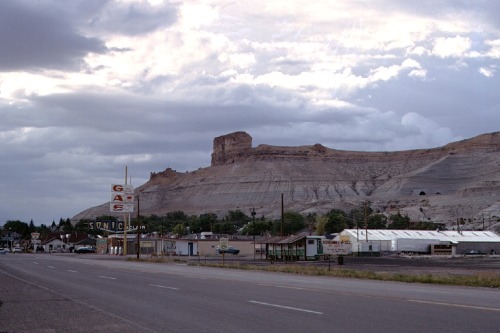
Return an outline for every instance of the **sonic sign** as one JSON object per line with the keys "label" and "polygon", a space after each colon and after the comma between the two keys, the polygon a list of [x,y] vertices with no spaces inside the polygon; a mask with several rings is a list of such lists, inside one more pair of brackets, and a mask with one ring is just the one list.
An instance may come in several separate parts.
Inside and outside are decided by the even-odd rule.
{"label": "sonic sign", "polygon": [[111,187],[111,191],[110,212],[119,213],[129,213],[133,212],[134,208],[134,189],[132,185],[112,184]]}

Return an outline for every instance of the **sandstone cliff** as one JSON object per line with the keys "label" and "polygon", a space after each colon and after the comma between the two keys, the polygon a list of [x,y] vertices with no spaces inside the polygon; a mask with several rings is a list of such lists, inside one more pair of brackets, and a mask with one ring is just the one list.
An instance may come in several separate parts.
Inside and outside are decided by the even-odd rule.
{"label": "sandstone cliff", "polygon": [[[482,227],[481,222],[486,219],[486,227],[495,226],[496,216],[500,216],[500,132],[491,133],[432,149],[391,152],[359,152],[335,150],[317,144],[312,146],[286,147],[263,145],[252,147],[252,137],[244,132],[237,132],[215,138],[211,166],[187,173],[179,173],[170,169],[157,173],[152,173],[149,181],[135,190],[141,196],[141,214],[147,215],[151,214],[162,215],[170,211],[181,210],[188,214],[197,214],[212,212],[223,215],[229,210],[241,209],[244,213],[254,206],[259,216],[279,218],[281,211],[281,195],[283,194],[285,209],[305,213],[310,212],[325,213],[334,208],[351,209],[369,200],[373,209],[390,214],[399,211],[410,216],[414,221],[429,220],[451,224],[460,217],[474,221],[470,227]],[[108,213],[108,205],[104,204],[79,213],[74,219],[91,218]]]}

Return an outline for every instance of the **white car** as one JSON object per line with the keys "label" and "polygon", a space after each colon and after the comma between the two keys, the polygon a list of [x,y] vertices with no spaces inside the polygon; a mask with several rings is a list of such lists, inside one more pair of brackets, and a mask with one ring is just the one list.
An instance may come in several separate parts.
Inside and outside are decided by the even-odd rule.
{"label": "white car", "polygon": [[18,247],[16,247],[12,249],[12,253],[22,253],[22,249]]}
{"label": "white car", "polygon": [[3,248],[0,248],[0,254],[4,254],[4,256],[7,252],[7,249]]}

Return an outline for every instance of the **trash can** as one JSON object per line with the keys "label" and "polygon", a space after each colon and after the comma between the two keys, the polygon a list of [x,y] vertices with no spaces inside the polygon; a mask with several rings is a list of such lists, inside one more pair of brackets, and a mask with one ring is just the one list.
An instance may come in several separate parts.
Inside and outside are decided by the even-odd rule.
{"label": "trash can", "polygon": [[338,256],[338,260],[337,258],[338,262],[338,265],[343,265],[344,258],[342,257],[344,256]]}

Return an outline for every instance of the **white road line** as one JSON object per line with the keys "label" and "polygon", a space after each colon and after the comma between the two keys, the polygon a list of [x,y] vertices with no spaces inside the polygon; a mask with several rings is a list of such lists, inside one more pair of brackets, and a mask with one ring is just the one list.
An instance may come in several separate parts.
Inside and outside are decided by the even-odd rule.
{"label": "white road line", "polygon": [[77,271],[73,270],[66,270],[69,272],[73,273],[77,273]]}
{"label": "white road line", "polygon": [[310,310],[298,308],[291,307],[275,304],[261,302],[249,300],[250,303],[259,304],[261,305],[274,307],[291,310],[304,312],[322,315],[323,313],[321,312]]}
{"label": "white road line", "polygon": [[118,278],[113,277],[103,276],[99,276],[100,278],[107,279],[115,280]]}
{"label": "white road line", "polygon": [[165,286],[161,285],[151,284],[149,284],[150,286],[159,288],[168,289],[175,290],[179,290],[178,288]]}
{"label": "white road line", "polygon": [[269,287],[283,288],[290,289],[300,290],[304,290],[307,288],[299,287],[294,287],[282,285],[265,284],[260,283],[257,285]]}
{"label": "white road line", "polygon": [[299,290],[303,290],[306,288],[301,287],[297,287],[285,286],[281,285],[276,285],[275,287],[279,288],[294,289]]}
{"label": "white road line", "polygon": [[461,304],[446,303],[442,302],[427,301],[421,300],[410,299],[407,301],[412,302],[428,304],[446,306],[464,308],[492,311],[500,312],[500,308],[492,308],[486,307],[476,306]]}
{"label": "white road line", "polygon": [[56,267],[52,266],[48,266],[46,267],[54,269]]}
{"label": "white road line", "polygon": [[33,262],[33,264],[39,265],[39,263],[37,262]]}
{"label": "white road line", "polygon": [[429,293],[436,294],[436,293],[443,294],[463,295],[470,295],[467,293],[458,293],[454,291],[447,292],[445,291],[426,290],[421,289],[407,289],[408,291],[412,291],[425,293]]}

